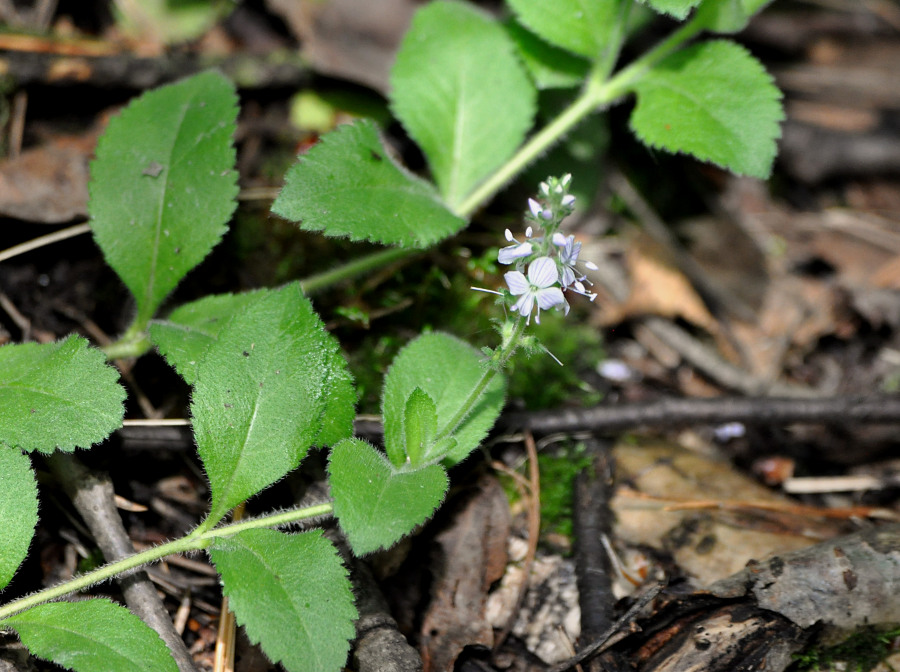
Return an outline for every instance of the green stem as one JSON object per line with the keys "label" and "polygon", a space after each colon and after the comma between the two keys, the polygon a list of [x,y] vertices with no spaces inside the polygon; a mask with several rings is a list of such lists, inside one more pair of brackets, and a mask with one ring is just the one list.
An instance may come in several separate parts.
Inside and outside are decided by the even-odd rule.
{"label": "green stem", "polygon": [[150,548],[76,577],[69,581],[21,598],[0,607],[0,620],[4,619],[38,605],[86,588],[167,556],[206,548],[215,540],[229,537],[249,529],[277,527],[332,513],[333,505],[329,502],[313,506],[281,512],[280,513],[221,526],[207,531],[196,530],[185,537]]}
{"label": "green stem", "polygon": [[521,317],[516,321],[512,334],[500,346],[500,358],[485,369],[480,379],[473,388],[464,402],[453,417],[437,432],[434,442],[439,441],[453,434],[453,433],[473,409],[492,380],[505,365],[517,349],[526,325],[525,317]]}
{"label": "green stem", "polygon": [[421,249],[389,248],[359,258],[339,266],[335,269],[311,276],[300,282],[305,294],[312,294],[339,282],[377,269],[394,261],[422,253]]}
{"label": "green stem", "polygon": [[152,347],[146,332],[148,324],[145,320],[140,323],[136,320],[117,341],[101,348],[108,360],[138,357],[144,354]]}

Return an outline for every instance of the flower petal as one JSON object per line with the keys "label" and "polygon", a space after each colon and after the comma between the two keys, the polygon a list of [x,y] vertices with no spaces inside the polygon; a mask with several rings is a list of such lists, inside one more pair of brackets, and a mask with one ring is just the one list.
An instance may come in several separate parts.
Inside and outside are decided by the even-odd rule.
{"label": "flower petal", "polygon": [[523,243],[505,247],[499,250],[498,257],[498,262],[505,265],[513,263],[516,259],[528,256],[533,252],[531,243]]}
{"label": "flower petal", "polygon": [[524,274],[518,271],[512,271],[504,274],[504,278],[510,290],[513,295],[519,295],[524,294],[530,291],[530,285]]}
{"label": "flower petal", "polygon": [[540,289],[549,287],[558,282],[559,275],[555,260],[548,257],[540,257],[532,261],[528,269],[528,279],[531,285]]}
{"label": "flower petal", "polygon": [[535,294],[539,308],[545,310],[557,305],[564,304],[566,303],[562,292],[558,287],[548,287],[548,288],[537,290]]}

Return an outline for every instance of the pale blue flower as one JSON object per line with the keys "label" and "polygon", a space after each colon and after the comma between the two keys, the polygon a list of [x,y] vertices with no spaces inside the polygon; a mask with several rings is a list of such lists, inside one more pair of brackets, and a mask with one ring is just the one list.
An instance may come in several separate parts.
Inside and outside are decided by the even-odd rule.
{"label": "pale blue flower", "polygon": [[537,201],[535,199],[529,198],[528,202],[530,211],[535,218],[540,220],[541,219],[549,221],[553,218],[553,213],[550,209],[546,209]]}
{"label": "pale blue flower", "polygon": [[[510,230],[506,229],[505,234],[506,240],[515,244],[499,249],[498,258],[499,263],[506,265],[512,264],[518,259],[529,256],[533,253],[533,248],[532,243],[527,240],[521,243],[514,238]],[[531,227],[526,228],[526,238],[531,238],[533,232]]]}
{"label": "pale blue flower", "polygon": [[[576,242],[572,234],[567,237],[557,231],[552,238],[552,243],[559,248],[558,257],[562,272],[561,285],[566,288],[588,297],[592,302],[597,295],[586,290],[583,283],[587,278],[575,268],[582,246],[582,242]],[[597,266],[591,262],[584,262],[586,268],[593,270],[598,270]]]}
{"label": "pale blue flower", "polygon": [[564,306],[566,315],[569,309],[561,290],[557,285],[559,278],[556,262],[548,257],[539,257],[529,265],[527,279],[524,274],[518,271],[507,272],[504,277],[512,295],[519,297],[512,309],[528,319],[529,324],[532,311],[537,303],[536,323],[540,323],[540,311],[560,305]]}

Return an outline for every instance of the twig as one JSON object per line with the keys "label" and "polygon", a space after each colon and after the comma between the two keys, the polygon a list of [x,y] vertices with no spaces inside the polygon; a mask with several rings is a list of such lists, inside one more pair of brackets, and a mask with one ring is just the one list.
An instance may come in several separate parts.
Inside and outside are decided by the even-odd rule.
{"label": "twig", "polygon": [[0,252],[0,263],[16,256],[53,243],[58,242],[79,235],[90,232],[91,228],[89,223],[82,223],[42,236],[33,239],[6,249]]}
{"label": "twig", "polygon": [[[47,463],[71,499],[107,560],[111,562],[132,554],[135,550],[115,506],[113,487],[108,475],[89,471],[74,455],[57,452],[47,458]],[[129,608],[157,632],[170,649],[181,672],[197,672],[192,659],[182,639],[175,630],[172,622],[152,583],[144,570],[120,577],[118,581]]]}

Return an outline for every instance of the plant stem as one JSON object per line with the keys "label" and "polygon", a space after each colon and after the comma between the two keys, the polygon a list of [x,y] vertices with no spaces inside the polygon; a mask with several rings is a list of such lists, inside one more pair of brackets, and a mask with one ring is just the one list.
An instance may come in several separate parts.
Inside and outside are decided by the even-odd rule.
{"label": "plant stem", "polygon": [[333,505],[329,502],[312,506],[290,510],[271,515],[220,526],[211,530],[201,532],[199,528],[192,533],[179,539],[156,546],[109,564],[60,584],[16,600],[0,607],[0,620],[4,619],[38,605],[86,588],[167,556],[207,548],[213,541],[233,536],[248,529],[277,527],[332,513]]}
{"label": "plant stem", "polygon": [[437,433],[434,440],[436,442],[451,435],[474,408],[487,387],[498,373],[506,364],[517,348],[527,322],[523,316],[516,321],[512,334],[500,346],[500,357],[484,370],[483,374],[456,413]]}
{"label": "plant stem", "polygon": [[339,282],[379,268],[391,262],[422,253],[421,249],[393,248],[388,248],[359,258],[328,271],[311,276],[300,282],[305,294],[312,294]]}
{"label": "plant stem", "polygon": [[146,353],[151,347],[151,343],[147,335],[146,331],[148,324],[144,322],[140,324],[136,320],[117,341],[101,348],[108,360],[138,357]]}

